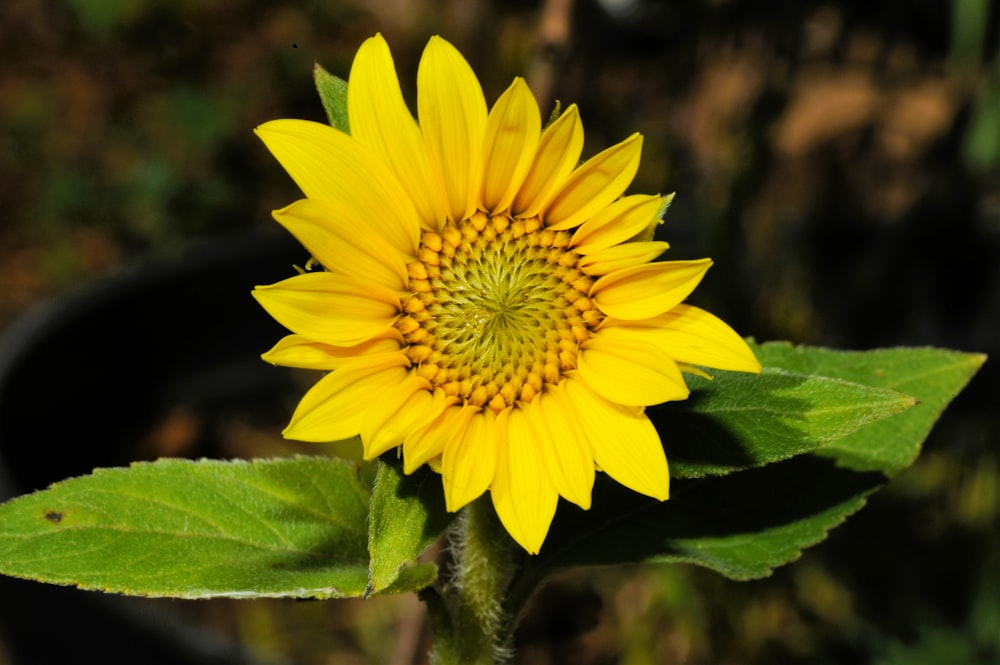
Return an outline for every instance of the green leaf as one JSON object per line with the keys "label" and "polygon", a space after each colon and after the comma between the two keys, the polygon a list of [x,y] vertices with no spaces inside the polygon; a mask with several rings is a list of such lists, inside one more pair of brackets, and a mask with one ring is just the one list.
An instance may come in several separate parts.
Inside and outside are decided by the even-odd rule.
{"label": "green leaf", "polygon": [[892,348],[865,352],[843,351],[793,346],[787,343],[771,342],[755,348],[758,358],[766,365],[779,366],[802,374],[819,375],[893,390],[913,396],[918,401],[915,407],[890,418],[866,427],[823,448],[818,454],[835,458],[839,464],[860,471],[878,470],[891,477],[916,460],[923,442],[947,405],[967,384],[986,360],[987,356],[933,348]]}
{"label": "green leaf", "polygon": [[914,405],[913,398],[885,388],[876,388],[835,378],[797,373],[775,366],[765,366],[760,375],[718,371],[712,381],[696,377],[688,379],[692,394],[688,400],[651,408],[646,411],[661,433],[673,479],[725,474],[790,458],[846,436],[867,424],[890,416]]}
{"label": "green leaf", "polygon": [[[985,357],[935,349],[899,349],[869,352],[842,352],[771,343],[757,348],[758,357],[776,376],[818,377],[910,393],[920,401],[916,406],[868,424],[807,454],[726,476],[679,480],[673,484],[671,500],[661,503],[636,494],[603,477],[595,487],[592,510],[586,512],[562,503],[540,555],[529,559],[513,593],[515,598],[550,573],[569,566],[618,564],[629,562],[687,562],[705,566],[737,580],[766,576],[773,568],[796,559],[803,549],[822,540],[827,532],[865,504],[866,497],[901,468],[912,461],[936,418],[979,368]],[[692,415],[704,430],[738,437],[756,428],[751,422],[740,428],[733,423],[739,412],[725,409]],[[753,380],[732,382],[727,374],[726,396],[711,396],[710,404],[756,403]],[[779,420],[779,436],[804,424]],[[754,410],[744,415],[748,421],[771,417]],[[660,430],[665,441],[679,433]],[[838,430],[829,423],[813,432]],[[859,413],[849,410],[842,412],[849,421]],[[718,450],[707,455],[717,462]],[[706,408],[696,402],[693,411]],[[836,420],[836,408],[828,415]],[[847,424],[841,434],[855,426]]]}
{"label": "green leaf", "polygon": [[548,572],[569,566],[632,563],[696,563],[735,579],[751,579],[768,575],[773,568],[797,558],[802,549],[822,540],[827,532],[864,504],[864,497],[885,480],[879,473],[861,474],[837,468],[833,462],[805,454],[797,458],[720,478],[694,479],[675,483],[671,499],[663,503],[639,496],[604,477],[595,487],[592,509],[587,514],[574,507],[562,506],[539,556],[528,564]]}
{"label": "green leaf", "polygon": [[386,591],[415,590],[428,586],[436,576],[437,568],[434,564],[415,564],[419,556],[441,535],[451,522],[453,515],[445,510],[443,492],[440,476],[426,467],[422,467],[409,476],[404,475],[400,466],[380,461],[371,499],[369,537],[370,575],[367,595]]}
{"label": "green leaf", "polygon": [[310,457],[251,462],[192,461],[168,459],[121,468],[97,470],[93,474],[56,483],[46,490],[20,497],[0,506],[0,573],[40,581],[135,595],[193,598],[218,597],[334,597],[363,596],[368,586],[367,518],[369,493],[358,482],[356,466],[342,460]]}
{"label": "green leaf", "polygon": [[350,133],[347,103],[347,82],[325,70],[322,66],[316,63],[313,71],[315,84],[330,125],[346,133]]}

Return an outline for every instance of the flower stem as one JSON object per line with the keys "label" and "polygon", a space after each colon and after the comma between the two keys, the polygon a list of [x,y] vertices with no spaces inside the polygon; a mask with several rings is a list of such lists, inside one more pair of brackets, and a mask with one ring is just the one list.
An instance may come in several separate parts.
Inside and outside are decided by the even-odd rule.
{"label": "flower stem", "polygon": [[513,617],[508,616],[503,605],[507,589],[516,567],[516,546],[501,526],[487,497],[482,497],[464,508],[452,534],[453,564],[451,582],[444,595],[451,622],[437,621],[447,634],[437,633],[432,662],[436,665],[501,665],[510,661],[509,639],[513,631],[509,624]]}

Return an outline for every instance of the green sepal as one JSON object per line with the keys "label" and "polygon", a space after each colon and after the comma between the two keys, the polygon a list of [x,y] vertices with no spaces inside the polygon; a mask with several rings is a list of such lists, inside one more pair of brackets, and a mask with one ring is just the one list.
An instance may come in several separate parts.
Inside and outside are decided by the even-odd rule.
{"label": "green sepal", "polygon": [[347,81],[331,74],[316,62],[313,71],[315,85],[328,119],[329,124],[335,128],[348,134],[350,133],[348,109],[347,102],[348,86]]}

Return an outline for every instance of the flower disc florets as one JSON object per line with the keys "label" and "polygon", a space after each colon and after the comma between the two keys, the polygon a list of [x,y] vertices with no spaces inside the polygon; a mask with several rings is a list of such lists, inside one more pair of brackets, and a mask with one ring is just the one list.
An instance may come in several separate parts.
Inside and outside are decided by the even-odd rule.
{"label": "flower disc florets", "polygon": [[556,386],[565,373],[575,369],[579,345],[588,340],[603,317],[587,296],[594,281],[576,267],[581,256],[570,248],[570,233],[544,229],[538,217],[511,220],[508,215],[489,216],[481,212],[457,225],[449,222],[441,232],[423,231],[417,259],[407,266],[412,294],[403,303],[404,316],[395,323],[408,345],[406,355],[417,368],[415,372],[436,387],[468,404],[487,407],[498,414],[508,407],[530,403],[547,385]]}

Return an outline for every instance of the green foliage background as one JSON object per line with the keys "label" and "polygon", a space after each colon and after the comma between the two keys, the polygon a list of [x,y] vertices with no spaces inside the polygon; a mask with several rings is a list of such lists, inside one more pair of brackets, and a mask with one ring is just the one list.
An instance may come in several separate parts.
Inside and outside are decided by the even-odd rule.
{"label": "green foliage background", "polygon": [[[153,252],[182,253],[201,238],[272,226],[267,212],[296,198],[294,188],[249,130],[274,116],[324,119],[312,85],[312,64],[346,75],[356,46],[375,30],[386,33],[410,96],[420,50],[430,34],[441,33],[462,49],[482,77],[487,99],[495,99],[514,75],[527,74],[543,100],[580,103],[589,154],[637,130],[645,135],[644,160],[633,191],[679,192],[660,231],[674,258],[714,257],[715,266],[693,299],[750,336],[848,348],[930,344],[1000,355],[1000,136],[1000,66],[996,2],[895,2],[777,3],[773,8],[728,1],[640,2],[640,14],[609,18],[596,3],[577,0],[566,45],[540,43],[542,2],[311,2],[280,6],[259,0],[5,3],[0,9],[0,191],[0,325],[6,325],[41,299]],[[1000,428],[994,407],[1000,376],[990,363],[946,414],[918,461],[826,541],[768,579],[739,584],[687,565],[572,574],[559,578],[539,600],[519,639],[523,662],[636,663],[988,663],[1000,659]],[[323,654],[381,662],[420,612],[403,597],[321,604],[153,601],[127,609],[141,617],[155,610],[189,623],[262,661],[318,662]],[[19,622],[28,610],[10,599],[48,594],[38,586],[0,595],[0,660],[34,663],[50,644],[44,622]],[[284,417],[276,406],[270,418],[232,418],[201,433],[229,454],[251,456],[304,451],[269,443]],[[138,452],[121,452],[119,463],[163,453],[206,454],[190,432],[202,414],[168,411]],[[40,438],[19,445],[46,446],[53,457],[82,443]],[[58,594],[49,607],[76,602]],[[82,642],[80,649],[98,651],[100,642]]]}

